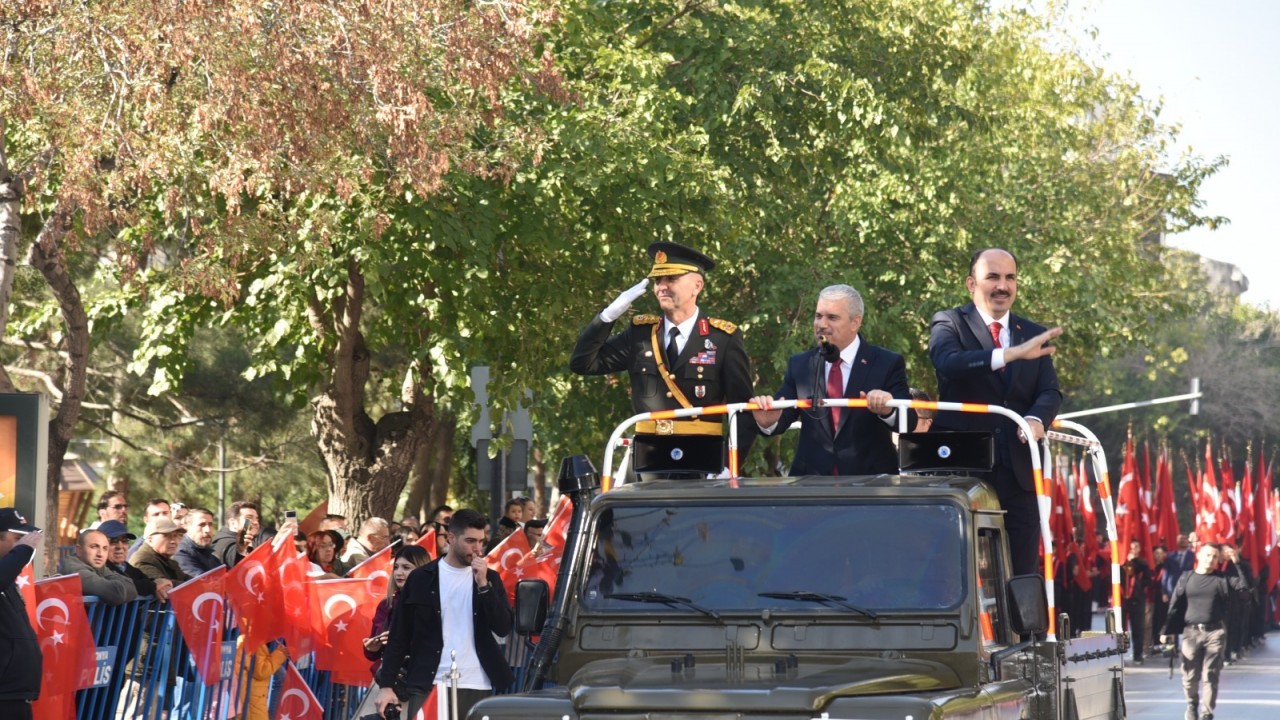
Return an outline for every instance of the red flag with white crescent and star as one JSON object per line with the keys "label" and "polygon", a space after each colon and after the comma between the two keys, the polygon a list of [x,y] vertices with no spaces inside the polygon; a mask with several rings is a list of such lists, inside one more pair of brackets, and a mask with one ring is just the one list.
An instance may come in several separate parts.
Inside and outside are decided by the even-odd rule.
{"label": "red flag with white crescent and star", "polygon": [[225,590],[226,598],[236,612],[239,625],[244,636],[244,650],[247,655],[253,653],[266,642],[280,636],[283,621],[280,594],[280,584],[273,580],[278,577],[277,556],[271,543],[265,543],[255,548],[229,571],[226,577]]}
{"label": "red flag with white crescent and star", "polygon": [[311,592],[308,588],[310,564],[305,555],[298,554],[291,541],[284,541],[274,551],[279,586],[280,616],[282,620],[281,634],[294,657],[301,657],[312,652],[315,646],[315,638],[312,626]]}
{"label": "red flag with white crescent and star", "polygon": [[36,628],[36,616],[35,612],[36,602],[34,568],[34,556],[23,569],[16,580],[16,584],[20,592],[31,627]]}
{"label": "red flag with white crescent and star", "polygon": [[47,578],[34,583],[35,632],[43,655],[43,669],[40,698],[32,708],[35,717],[52,720],[65,720],[74,716],[75,691],[92,686],[95,672],[95,644],[92,630],[84,607],[81,578],[76,574]]}
{"label": "red flag with white crescent and star", "polygon": [[514,568],[521,559],[532,550],[524,530],[517,529],[499,543],[486,554],[485,558],[490,569],[501,574],[506,571]]}
{"label": "red flag with white crescent and star", "polygon": [[437,537],[437,532],[434,527],[422,534],[416,544],[426,549],[430,557],[435,560],[438,556]]}
{"label": "red flag with white crescent and star", "polygon": [[547,583],[550,593],[553,597],[566,543],[567,531],[573,508],[572,501],[566,496],[562,496],[548,523],[541,541],[517,563],[513,569],[501,573],[501,577],[508,594],[509,601],[514,603],[516,586],[519,580],[530,579],[541,579]]}
{"label": "red flag with white crescent and star", "polygon": [[225,583],[228,572],[225,567],[219,567],[189,580],[170,591],[169,598],[177,624],[203,683],[208,686],[221,681],[221,646],[223,639],[223,623],[225,611]]}
{"label": "red flag with white crescent and star", "polygon": [[276,716],[277,720],[324,720],[324,709],[293,663],[288,662],[278,704]]}
{"label": "red flag with white crescent and star", "polygon": [[373,581],[371,591],[376,600],[382,601],[386,597],[389,581],[393,568],[393,551],[395,546],[389,545],[370,556],[349,571],[345,577],[352,579],[367,579]]}
{"label": "red flag with white crescent and star", "polygon": [[321,670],[329,670],[334,682],[342,684],[366,684],[370,681],[369,661],[364,657],[363,640],[371,635],[373,617],[378,602],[374,596],[372,579],[333,579],[311,581],[316,635],[316,667]]}

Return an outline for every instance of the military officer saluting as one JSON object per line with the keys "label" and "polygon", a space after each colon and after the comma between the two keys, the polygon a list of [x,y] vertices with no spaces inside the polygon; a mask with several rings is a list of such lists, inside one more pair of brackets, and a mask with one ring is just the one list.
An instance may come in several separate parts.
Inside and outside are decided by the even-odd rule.
{"label": "military officer saluting", "polygon": [[[655,242],[647,249],[654,262],[648,277],[624,292],[589,323],[578,338],[571,357],[570,369],[580,375],[602,375],[625,370],[630,374],[632,403],[636,413],[748,401],[753,396],[750,367],[741,334],[733,323],[702,314],[697,302],[705,282],[705,273],[715,267],[715,262],[700,252],[674,242]],[[641,422],[636,426],[635,466],[638,471],[716,472],[723,462],[722,415],[699,419]],[[645,291],[650,278],[654,280],[654,293],[663,315],[635,315],[619,333],[611,334],[615,323]],[[755,423],[738,422],[740,452],[746,454]]]}

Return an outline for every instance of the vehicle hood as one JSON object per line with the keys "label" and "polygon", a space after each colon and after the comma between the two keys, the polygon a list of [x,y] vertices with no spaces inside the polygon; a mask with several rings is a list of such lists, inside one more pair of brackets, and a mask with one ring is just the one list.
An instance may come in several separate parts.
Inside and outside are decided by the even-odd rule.
{"label": "vehicle hood", "polygon": [[783,673],[776,672],[776,660],[748,662],[728,672],[723,658],[718,662],[700,658],[694,668],[673,673],[672,662],[678,658],[669,657],[603,660],[589,664],[577,672],[567,684],[571,701],[579,712],[626,709],[724,711],[745,707],[776,711],[818,710],[837,697],[931,692],[960,688],[958,676],[948,666],[924,660],[865,658],[801,658],[797,666]]}

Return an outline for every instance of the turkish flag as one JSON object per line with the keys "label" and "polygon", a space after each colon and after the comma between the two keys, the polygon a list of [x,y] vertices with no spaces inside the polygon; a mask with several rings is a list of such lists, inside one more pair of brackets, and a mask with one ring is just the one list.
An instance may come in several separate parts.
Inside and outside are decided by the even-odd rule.
{"label": "turkish flag", "polygon": [[1119,546],[1118,555],[1122,562],[1127,562],[1131,541],[1138,540],[1142,530],[1139,502],[1139,482],[1137,478],[1137,464],[1131,438],[1126,444],[1122,467],[1121,479],[1117,495],[1116,521]]}
{"label": "turkish flag", "polygon": [[32,708],[36,717],[52,720],[67,720],[73,716],[75,692],[93,685],[96,664],[94,636],[84,607],[81,578],[76,574],[53,577],[34,583],[35,630],[43,656],[43,669],[40,698]]}
{"label": "turkish flag", "polygon": [[1176,549],[1176,539],[1180,531],[1178,522],[1175,498],[1171,475],[1171,461],[1169,455],[1168,446],[1163,446],[1159,454],[1156,477],[1156,519],[1157,529],[1156,534],[1162,544],[1169,549]]}
{"label": "turkish flag", "polygon": [[426,549],[429,555],[432,559],[436,559],[437,555],[437,532],[434,527],[423,534],[422,534],[416,544]]}
{"label": "turkish flag", "polygon": [[1198,501],[1195,529],[1198,539],[1202,543],[1219,543],[1218,530],[1216,526],[1217,508],[1219,501],[1219,494],[1212,460],[1211,443],[1207,443],[1205,453],[1205,467],[1203,468],[1199,492],[1197,493]]}
{"label": "turkish flag", "polygon": [[169,597],[179,629],[204,684],[211,685],[221,681],[221,644],[223,640],[224,590],[228,573],[226,567],[220,567],[187,581],[170,591]]}
{"label": "turkish flag", "polygon": [[522,558],[532,550],[525,533],[522,529],[517,529],[499,543],[485,556],[488,568],[500,574],[515,567]]}
{"label": "turkish flag", "polygon": [[387,587],[393,567],[393,545],[388,545],[353,568],[345,575],[349,579],[365,579],[373,581],[372,590],[375,599],[382,600],[387,596]]}
{"label": "turkish flag", "polygon": [[24,603],[30,626],[34,628],[37,626],[36,611],[36,593],[33,560],[34,562],[34,554],[32,560],[24,567],[16,580],[16,584]]}
{"label": "turkish flag", "polygon": [[1086,561],[1091,564],[1098,553],[1099,547],[1096,534],[1097,530],[1096,519],[1088,476],[1082,457],[1077,464],[1076,472],[1077,506],[1081,516],[1082,528],[1084,543],[1083,553]]}
{"label": "turkish flag", "polygon": [[449,717],[447,706],[447,693],[441,684],[435,684],[417,714],[414,720],[442,720]]}
{"label": "turkish flag", "polygon": [[308,574],[310,570],[310,564],[305,555],[296,552],[291,542],[286,541],[274,548],[276,575],[279,585],[278,598],[280,603],[281,633],[293,657],[300,657],[314,651],[315,643],[312,624],[311,599]]}
{"label": "turkish flag", "polygon": [[264,543],[256,548],[240,561],[227,573],[225,588],[226,599],[235,610],[244,639],[244,651],[246,655],[251,654],[268,641],[280,636],[283,618],[280,595],[280,584],[274,581],[278,576],[278,561],[274,546],[270,543]]}
{"label": "turkish flag", "polygon": [[371,681],[370,665],[363,652],[363,640],[371,635],[373,618],[378,600],[374,596],[372,580],[344,578],[312,581],[313,605],[317,610],[313,615],[316,625],[316,665],[319,670],[330,670],[334,682],[342,684],[366,685]]}
{"label": "turkish flag", "polygon": [[289,662],[286,669],[276,716],[277,720],[324,720],[324,709],[293,663]]}
{"label": "turkish flag", "polygon": [[501,573],[502,580],[508,594],[509,600],[514,604],[515,590],[518,580],[531,579],[540,579],[546,582],[553,598],[564,551],[568,526],[572,513],[572,503],[567,496],[562,496],[547,526],[542,539],[536,548],[529,552],[516,564],[515,568]]}
{"label": "turkish flag", "polygon": [[1220,464],[1221,484],[1218,504],[1216,510],[1216,528],[1221,542],[1235,545],[1236,531],[1235,527],[1238,510],[1238,493],[1230,463],[1224,455]]}

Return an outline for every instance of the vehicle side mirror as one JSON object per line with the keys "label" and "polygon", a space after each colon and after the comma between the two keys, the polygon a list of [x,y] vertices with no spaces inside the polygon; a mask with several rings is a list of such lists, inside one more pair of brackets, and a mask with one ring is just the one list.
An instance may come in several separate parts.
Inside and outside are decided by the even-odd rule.
{"label": "vehicle side mirror", "polygon": [[531,579],[533,580],[521,580],[517,583],[515,597],[515,629],[518,634],[527,636],[542,633],[546,621],[549,603],[549,585],[543,580]]}
{"label": "vehicle side mirror", "polygon": [[1009,579],[1007,586],[1011,629],[1017,634],[1023,636],[1044,634],[1048,627],[1048,608],[1043,577],[1038,575],[1030,574],[1016,576]]}

